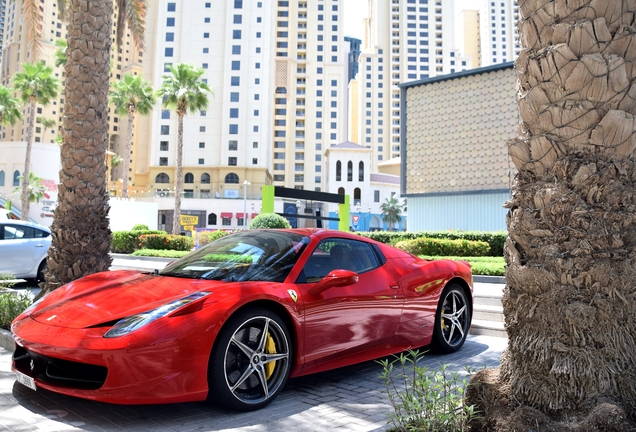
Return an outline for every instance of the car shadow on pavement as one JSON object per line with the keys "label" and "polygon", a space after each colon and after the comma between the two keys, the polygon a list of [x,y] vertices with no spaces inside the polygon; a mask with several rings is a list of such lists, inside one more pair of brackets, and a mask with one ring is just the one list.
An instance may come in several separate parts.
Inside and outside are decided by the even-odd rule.
{"label": "car shadow on pavement", "polygon": [[[10,406],[13,412],[10,416],[0,414],[0,424],[11,430],[24,430],[25,422],[34,428],[60,431],[81,430],[89,431],[206,430],[210,431],[230,429],[261,430],[301,430],[305,431],[342,430],[369,431],[386,430],[390,406],[383,380],[379,378],[382,368],[375,360],[360,364],[289,380],[284,390],[274,402],[263,410],[245,413],[235,412],[203,402],[154,405],[116,405],[86,400],[58,394],[42,389],[34,391],[16,382],[11,390],[18,406]],[[485,366],[497,366],[503,345],[496,341],[494,350],[491,341],[499,338],[487,338],[484,344],[479,337],[470,337],[459,352],[448,355],[432,353],[425,355],[418,364],[435,369],[441,364],[449,364],[449,370],[462,371],[465,364],[475,369]]]}

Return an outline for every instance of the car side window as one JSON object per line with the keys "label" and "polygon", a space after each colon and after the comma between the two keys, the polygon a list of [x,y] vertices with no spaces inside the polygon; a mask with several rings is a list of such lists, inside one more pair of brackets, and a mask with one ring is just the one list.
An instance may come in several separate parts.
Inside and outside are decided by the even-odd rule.
{"label": "car side window", "polygon": [[380,264],[376,255],[368,243],[353,240],[337,238],[332,238],[321,241],[307,261],[303,269],[307,282],[310,283],[319,281],[332,271],[338,269],[350,270],[360,274],[377,268]]}
{"label": "car side window", "polygon": [[35,236],[34,229],[30,227],[26,227],[13,225],[4,225],[4,240],[23,239],[34,238]]}

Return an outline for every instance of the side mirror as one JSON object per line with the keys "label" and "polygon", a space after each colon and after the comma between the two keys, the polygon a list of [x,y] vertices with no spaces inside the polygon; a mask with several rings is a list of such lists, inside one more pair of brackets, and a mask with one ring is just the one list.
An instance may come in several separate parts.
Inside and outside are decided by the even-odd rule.
{"label": "side mirror", "polygon": [[358,274],[349,270],[333,270],[309,290],[309,294],[316,295],[332,287],[340,287],[354,284],[358,282],[359,278]]}

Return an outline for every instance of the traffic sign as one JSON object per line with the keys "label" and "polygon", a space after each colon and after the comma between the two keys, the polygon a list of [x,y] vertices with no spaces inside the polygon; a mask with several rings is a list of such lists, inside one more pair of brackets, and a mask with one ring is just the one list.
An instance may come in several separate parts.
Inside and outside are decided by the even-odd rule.
{"label": "traffic sign", "polygon": [[353,215],[352,218],[353,223],[356,224],[357,224],[360,218],[360,216],[358,215]]}
{"label": "traffic sign", "polygon": [[198,223],[198,216],[188,215],[180,215],[180,224],[185,226],[190,225],[197,225]]}

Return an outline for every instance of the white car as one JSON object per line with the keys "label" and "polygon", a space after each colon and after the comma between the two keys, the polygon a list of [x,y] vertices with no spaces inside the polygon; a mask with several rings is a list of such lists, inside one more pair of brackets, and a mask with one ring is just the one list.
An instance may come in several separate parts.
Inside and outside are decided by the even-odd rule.
{"label": "white car", "polygon": [[18,279],[34,279],[42,282],[46,263],[47,251],[51,244],[51,232],[47,227],[31,222],[0,218],[0,274],[9,274]]}

